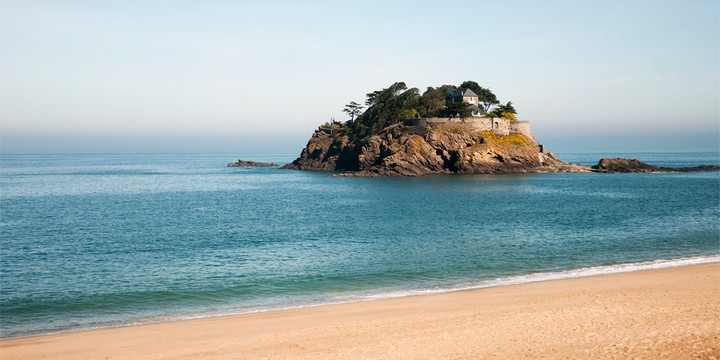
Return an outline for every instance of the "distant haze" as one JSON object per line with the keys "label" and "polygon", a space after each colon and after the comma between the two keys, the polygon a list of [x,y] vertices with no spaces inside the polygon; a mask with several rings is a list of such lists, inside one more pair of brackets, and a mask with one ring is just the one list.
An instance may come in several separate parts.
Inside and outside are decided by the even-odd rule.
{"label": "distant haze", "polygon": [[365,94],[400,81],[418,89],[473,80],[492,90],[502,102],[512,100],[522,119],[531,120],[535,135],[552,151],[641,151],[718,150],[720,134],[720,30],[718,1],[518,1],[496,2],[473,1],[463,5],[426,1],[206,1],[59,1],[3,0],[0,4],[0,150],[4,153],[147,152],[229,152],[299,153],[316,126],[331,119],[347,120],[341,110],[349,101],[364,103]]}

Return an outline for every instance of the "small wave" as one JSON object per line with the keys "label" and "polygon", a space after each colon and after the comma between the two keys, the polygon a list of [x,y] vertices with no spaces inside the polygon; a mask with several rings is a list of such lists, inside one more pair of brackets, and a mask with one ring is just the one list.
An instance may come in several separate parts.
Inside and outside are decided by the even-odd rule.
{"label": "small wave", "polygon": [[395,298],[446,293],[546,281],[587,277],[650,270],[714,263],[720,262],[720,253],[711,255],[673,259],[662,259],[650,261],[597,266],[554,272],[543,272],[463,283],[447,286],[375,293],[354,294],[337,296],[327,299],[311,302],[253,307],[222,309],[209,309],[178,314],[170,314],[147,317],[140,319],[128,319],[123,321],[97,322],[83,325],[49,329],[42,331],[24,331],[11,333],[0,336],[4,340],[35,336],[112,328],[201,319],[298,309],[312,307]]}
{"label": "small wave", "polygon": [[380,293],[358,294],[334,297],[328,300],[301,304],[255,307],[251,308],[218,310],[202,314],[196,313],[177,316],[156,317],[146,322],[134,322],[132,326],[151,323],[179,321],[270,312],[339,304],[405,297],[437,294],[471,290],[546,281],[587,277],[650,270],[706,264],[720,262],[720,254],[674,259],[662,259],[650,261],[597,266],[556,272],[542,272],[516,276],[491,279],[474,282],[466,282],[452,286],[393,291]]}
{"label": "small wave", "polygon": [[388,292],[380,294],[371,294],[359,296],[355,299],[346,298],[345,302],[424,295],[471,290],[485,288],[520,284],[554,280],[577,278],[648,270],[652,270],[720,262],[720,254],[674,259],[662,259],[650,261],[597,266],[554,272],[543,272],[471,282],[464,283],[449,287],[442,287]]}

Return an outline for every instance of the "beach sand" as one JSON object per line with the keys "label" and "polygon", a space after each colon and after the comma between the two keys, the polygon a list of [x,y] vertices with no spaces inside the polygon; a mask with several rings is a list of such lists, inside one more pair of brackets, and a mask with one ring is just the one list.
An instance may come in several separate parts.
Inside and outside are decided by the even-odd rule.
{"label": "beach sand", "polygon": [[711,359],[720,358],[720,263],[524,284],[449,293],[323,306],[283,311],[82,332],[4,341],[0,342],[0,356],[3,360],[20,359],[350,359],[506,359],[522,358],[593,359]]}

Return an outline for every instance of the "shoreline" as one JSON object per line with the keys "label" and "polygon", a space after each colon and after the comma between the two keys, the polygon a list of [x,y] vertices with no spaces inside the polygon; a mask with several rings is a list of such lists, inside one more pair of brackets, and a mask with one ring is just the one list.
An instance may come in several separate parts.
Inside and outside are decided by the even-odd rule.
{"label": "shoreline", "polygon": [[664,354],[688,356],[689,343],[693,353],[720,357],[720,268],[719,262],[580,277],[555,279],[426,295],[418,295],[225,316],[0,340],[0,349],[3,359],[27,359],[48,356],[62,359],[86,356],[94,358],[161,358],[178,359],[200,357],[224,359],[244,354],[251,358],[273,357],[288,358],[350,358],[373,357],[406,358],[460,358],[528,356],[526,351],[532,348],[532,357],[610,357],[610,350],[623,350],[615,356],[649,358]]}
{"label": "shoreline", "polygon": [[154,317],[119,323],[108,323],[91,326],[25,334],[14,336],[0,337],[0,342],[49,336],[125,328],[170,323],[269,313],[321,307],[410,297],[439,295],[443,294],[542,282],[636,272],[641,271],[665,269],[714,263],[720,263],[720,253],[715,254],[669,259],[660,259],[636,262],[594,266],[568,270],[532,273],[528,274],[502,277],[462,283],[444,287],[397,290],[381,293],[374,293],[349,295],[342,300],[293,305],[251,309],[243,311],[231,310],[218,310],[211,312],[186,313],[185,315],[170,315]]}

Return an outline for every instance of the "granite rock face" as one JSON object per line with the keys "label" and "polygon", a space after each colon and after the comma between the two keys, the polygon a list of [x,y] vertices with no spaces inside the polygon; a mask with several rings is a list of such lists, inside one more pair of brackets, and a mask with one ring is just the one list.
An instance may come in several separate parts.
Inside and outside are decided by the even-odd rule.
{"label": "granite rock face", "polygon": [[341,172],[344,176],[378,177],[383,176],[418,176],[432,174],[491,174],[514,173],[563,172],[590,172],[590,168],[586,166],[566,163],[559,160],[551,153],[543,152],[535,140],[519,133],[504,136],[488,131],[479,132],[455,127],[433,126],[405,126],[401,124],[395,124],[384,129],[378,134],[352,141],[346,134],[338,133],[334,134],[319,130],[314,133],[298,159],[282,167],[288,169]]}

